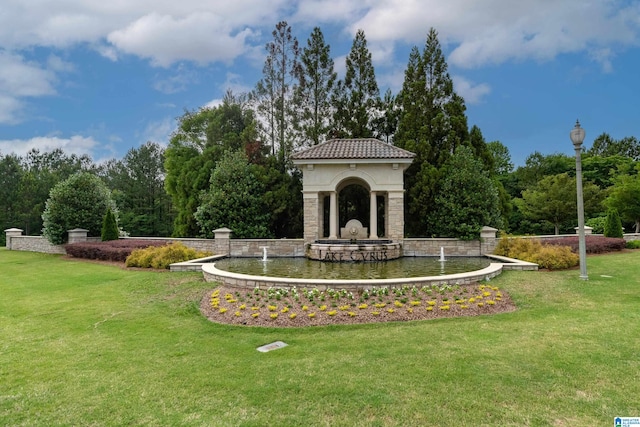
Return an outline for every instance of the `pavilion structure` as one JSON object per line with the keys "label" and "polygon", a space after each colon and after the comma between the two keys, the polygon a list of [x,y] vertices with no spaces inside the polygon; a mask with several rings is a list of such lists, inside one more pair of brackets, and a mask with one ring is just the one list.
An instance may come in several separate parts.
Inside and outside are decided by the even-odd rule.
{"label": "pavilion structure", "polygon": [[[304,226],[304,243],[312,243],[321,240],[360,239],[375,240],[383,238],[400,244],[404,237],[404,172],[412,162],[415,154],[377,139],[332,139],[296,153],[291,157],[303,174]],[[369,228],[357,228],[359,218],[340,218],[338,208],[342,190],[349,185],[361,186],[368,192],[370,205],[368,222]],[[384,202],[384,236],[378,236],[378,203],[380,197]],[[328,211],[328,226],[325,216]],[[349,227],[339,227],[348,223]]]}

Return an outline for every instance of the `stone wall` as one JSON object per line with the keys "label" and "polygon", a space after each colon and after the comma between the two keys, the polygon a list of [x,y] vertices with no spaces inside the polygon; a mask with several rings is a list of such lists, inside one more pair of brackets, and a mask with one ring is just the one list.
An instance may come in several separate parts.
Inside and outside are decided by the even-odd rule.
{"label": "stone wall", "polygon": [[429,256],[434,257],[440,255],[440,248],[443,248],[445,257],[450,256],[481,256],[481,250],[480,241],[476,240],[472,241],[466,241],[450,238],[413,238],[409,239],[404,239],[403,248],[404,256]]}
{"label": "stone wall", "polygon": [[27,251],[44,253],[55,254],[67,254],[63,245],[53,245],[45,238],[41,236],[12,236],[7,238],[7,248],[18,251]]}

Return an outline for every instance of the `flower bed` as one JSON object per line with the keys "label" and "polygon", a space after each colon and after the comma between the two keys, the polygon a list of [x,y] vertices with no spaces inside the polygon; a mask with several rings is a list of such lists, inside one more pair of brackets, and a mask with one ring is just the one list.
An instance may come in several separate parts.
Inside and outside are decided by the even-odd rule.
{"label": "flower bed", "polygon": [[330,289],[323,291],[316,289],[279,288],[240,290],[232,288],[218,287],[207,294],[200,305],[203,313],[211,322],[252,326],[297,327],[336,324],[345,324],[419,320],[501,313],[515,310],[515,306],[508,295],[497,287],[486,284],[462,285],[452,285],[444,284],[427,286],[419,288],[414,286],[392,287],[377,287],[354,293],[343,289],[339,290]]}

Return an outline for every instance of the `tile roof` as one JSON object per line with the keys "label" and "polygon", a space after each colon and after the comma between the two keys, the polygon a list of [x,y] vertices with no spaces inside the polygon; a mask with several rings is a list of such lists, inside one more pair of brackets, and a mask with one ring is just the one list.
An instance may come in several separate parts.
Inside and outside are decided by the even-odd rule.
{"label": "tile roof", "polygon": [[412,159],[415,154],[382,141],[378,139],[370,138],[364,138],[362,139],[333,139],[293,154],[292,159],[297,160],[338,159]]}

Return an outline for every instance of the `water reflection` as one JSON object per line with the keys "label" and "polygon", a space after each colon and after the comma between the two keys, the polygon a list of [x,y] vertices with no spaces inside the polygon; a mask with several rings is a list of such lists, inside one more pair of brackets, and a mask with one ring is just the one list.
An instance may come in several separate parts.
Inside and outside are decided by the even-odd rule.
{"label": "water reflection", "polygon": [[258,258],[230,258],[216,261],[215,266],[222,270],[238,273],[254,275],[310,279],[379,279],[446,275],[478,270],[489,266],[490,259],[482,257],[448,257],[446,262],[442,262],[436,257],[407,257],[378,263],[334,263],[314,261],[303,258],[270,258],[265,262]]}

